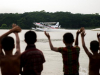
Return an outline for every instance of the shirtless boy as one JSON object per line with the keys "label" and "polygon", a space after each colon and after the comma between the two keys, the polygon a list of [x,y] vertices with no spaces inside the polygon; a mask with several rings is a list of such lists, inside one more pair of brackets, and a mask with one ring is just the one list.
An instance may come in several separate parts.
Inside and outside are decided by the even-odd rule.
{"label": "shirtless boy", "polygon": [[[14,33],[16,37],[16,52],[13,56],[12,52],[13,53],[14,46],[15,48],[14,39],[12,37],[8,36],[10,33],[16,32],[20,32],[21,30],[22,29],[18,26],[16,26],[14,27],[4,34],[0,36],[0,60],[1,74],[4,75],[19,75],[20,71],[20,43],[18,33]],[[4,49],[5,55],[3,52]]]}
{"label": "shirtless boy", "polygon": [[58,48],[53,46],[51,42],[50,35],[49,34],[45,32],[45,34],[47,37],[49,41],[49,43],[51,50],[58,52],[60,52],[62,54],[63,62],[63,67],[64,75],[79,75],[79,62],[78,58],[79,60],[79,55],[80,49],[78,45],[78,37],[80,33],[81,31],[82,33],[83,28],[81,28],[81,29],[77,31],[76,35],[75,46],[73,46],[74,38],[72,33],[65,33],[63,36],[63,41],[66,47],[60,47]]}
{"label": "shirtless boy", "polygon": [[[81,33],[81,38],[82,38],[82,46],[83,46],[84,50],[89,58],[89,75],[99,75],[99,69],[100,67],[99,66],[100,65],[100,53],[98,53],[98,50],[99,50],[100,40],[99,38],[100,38],[100,34],[97,34],[98,41],[94,40],[90,42],[90,50],[91,50],[91,52],[89,52],[88,48],[86,47],[86,45],[85,45],[84,36],[85,36],[85,31],[84,31]],[[99,42],[98,41],[99,41]],[[91,53],[92,52],[92,53]]]}

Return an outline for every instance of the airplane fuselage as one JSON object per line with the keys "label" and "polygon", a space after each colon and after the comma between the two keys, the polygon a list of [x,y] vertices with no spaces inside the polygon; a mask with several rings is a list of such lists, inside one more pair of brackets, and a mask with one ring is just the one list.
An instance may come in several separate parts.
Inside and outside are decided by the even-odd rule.
{"label": "airplane fuselage", "polygon": [[45,26],[39,23],[35,23],[34,25],[39,27],[43,27]]}
{"label": "airplane fuselage", "polygon": [[37,27],[44,28],[54,29],[57,29],[61,26],[59,26],[59,22],[58,21],[56,25],[47,25],[43,23],[35,23],[33,24]]}

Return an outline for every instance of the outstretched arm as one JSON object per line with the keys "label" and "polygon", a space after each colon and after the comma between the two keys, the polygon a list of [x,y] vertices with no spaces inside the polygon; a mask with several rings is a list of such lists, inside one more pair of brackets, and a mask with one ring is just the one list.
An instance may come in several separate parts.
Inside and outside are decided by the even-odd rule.
{"label": "outstretched arm", "polygon": [[54,47],[52,44],[49,33],[46,33],[46,31],[44,32],[48,39],[49,40],[49,44],[51,49],[52,50],[57,52],[58,50],[58,48]]}
{"label": "outstretched arm", "polygon": [[92,55],[87,48],[85,44],[84,37],[86,35],[84,30],[81,34],[82,41],[82,45],[85,51],[89,58],[90,57],[92,56]]}

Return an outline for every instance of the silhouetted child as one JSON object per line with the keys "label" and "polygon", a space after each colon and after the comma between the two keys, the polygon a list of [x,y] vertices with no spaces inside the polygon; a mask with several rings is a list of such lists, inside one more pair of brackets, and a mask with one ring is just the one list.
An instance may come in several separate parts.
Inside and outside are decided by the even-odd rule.
{"label": "silhouetted child", "polygon": [[[14,27],[7,32],[1,36],[0,37],[0,60],[1,74],[4,75],[19,75],[20,71],[20,43],[18,33],[14,33],[16,37],[16,53],[13,55],[12,53],[15,46],[14,41],[14,39],[12,37],[8,36],[10,33],[16,32],[20,32],[21,30],[21,28],[17,26]],[[4,49],[5,55],[3,52]]]}
{"label": "silhouetted child", "polygon": [[[82,38],[82,46],[83,46],[85,52],[88,56],[89,57],[89,75],[99,75],[99,68],[100,68],[99,64],[100,65],[100,53],[97,52],[99,51],[99,45],[100,45],[100,43],[98,41],[100,41],[99,37],[100,38],[100,34],[97,34],[98,41],[94,40],[90,42],[90,50],[91,50],[91,52],[89,52],[88,48],[86,47],[86,45],[85,45],[84,36],[85,36],[85,31],[84,31],[81,33],[81,38]],[[92,52],[92,53],[91,53]]]}
{"label": "silhouetted child", "polygon": [[23,69],[21,74],[24,75],[41,75],[41,73],[43,69],[43,64],[45,61],[44,55],[43,54],[41,50],[40,52],[40,50],[36,48],[35,43],[37,40],[37,36],[35,32],[33,31],[28,31],[26,32],[24,38],[25,36],[25,41],[27,45],[25,51],[22,53],[21,58],[21,66]]}
{"label": "silhouetted child", "polygon": [[78,45],[78,37],[79,33],[84,29],[82,27],[81,29],[77,31],[76,35],[75,46],[73,46],[74,40],[73,34],[71,33],[65,33],[63,36],[63,43],[64,43],[66,47],[61,47],[57,48],[53,46],[51,42],[50,35],[49,34],[45,32],[45,34],[47,37],[49,41],[49,43],[51,50],[58,52],[60,52],[62,54],[63,62],[63,67],[64,75],[79,75],[79,55],[80,49]]}

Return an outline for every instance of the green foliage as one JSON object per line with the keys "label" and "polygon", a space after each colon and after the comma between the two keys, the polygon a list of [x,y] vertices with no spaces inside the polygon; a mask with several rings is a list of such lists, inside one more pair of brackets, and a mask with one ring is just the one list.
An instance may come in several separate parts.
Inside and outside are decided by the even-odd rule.
{"label": "green foliage", "polygon": [[66,28],[75,29],[82,27],[89,28],[95,28],[100,27],[100,15],[98,13],[92,14],[82,14],[76,13],[78,14],[73,14],[70,12],[60,12],[62,11],[58,12],[53,12],[55,13],[51,12],[45,12],[45,10],[41,10],[41,11],[30,12],[26,12],[22,14],[14,13],[16,14],[11,13],[7,14],[9,13],[0,14],[0,28],[6,29],[11,28],[12,23],[16,23],[18,25],[23,29],[31,29],[29,28],[33,27],[33,22],[59,22],[62,28]]}
{"label": "green foliage", "polygon": [[1,29],[7,29],[8,28],[6,24],[2,24],[0,28]]}

